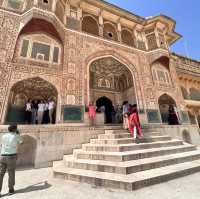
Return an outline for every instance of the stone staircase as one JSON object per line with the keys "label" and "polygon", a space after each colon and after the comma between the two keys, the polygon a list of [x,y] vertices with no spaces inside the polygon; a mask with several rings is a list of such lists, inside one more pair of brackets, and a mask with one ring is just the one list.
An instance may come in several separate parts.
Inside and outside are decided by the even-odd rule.
{"label": "stone staircase", "polygon": [[58,178],[62,178],[68,180],[83,182],[98,186],[102,186],[119,189],[134,190],[147,186],[159,183],[194,173],[200,171],[200,150],[197,150],[195,146],[187,144],[180,140],[172,139],[171,137],[162,135],[158,132],[148,132],[144,133],[144,138],[140,140],[140,143],[135,143],[128,132],[124,130],[105,130],[105,134],[99,135],[97,139],[91,139],[90,144],[84,144],[81,150],[74,150],[73,155],[68,155],[64,156],[63,161],[54,162],[53,168],[54,176]]}

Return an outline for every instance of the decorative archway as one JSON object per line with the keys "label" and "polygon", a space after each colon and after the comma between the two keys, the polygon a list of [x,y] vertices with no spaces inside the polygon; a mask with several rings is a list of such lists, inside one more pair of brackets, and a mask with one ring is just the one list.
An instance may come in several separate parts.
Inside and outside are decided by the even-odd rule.
{"label": "decorative archway", "polygon": [[[98,51],[91,54],[86,58],[83,64],[88,67],[85,67],[85,74],[87,74],[88,75],[84,76],[85,79],[83,87],[84,103],[85,104],[89,104],[89,103],[91,100],[90,95],[91,97],[90,84],[90,67],[92,63],[93,62],[99,59],[103,58],[110,57],[116,60],[122,64],[125,68],[127,68],[131,75],[131,79],[133,79],[134,89],[133,88],[133,93],[135,96],[137,106],[138,104],[138,108],[139,110],[143,110],[145,109],[145,105],[144,100],[143,91],[141,87],[139,79],[139,75],[137,71],[136,66],[137,62],[133,62],[129,57],[125,57],[119,53],[113,50],[106,50],[102,51]],[[111,99],[111,97],[106,95],[108,97]]]}
{"label": "decorative archway", "polygon": [[168,94],[164,94],[160,96],[158,100],[159,107],[162,121],[164,123],[168,123],[169,109],[170,106],[172,106],[176,107],[176,103],[174,99],[170,96]]}
{"label": "decorative archway", "polygon": [[[45,80],[39,77],[35,77],[33,78],[29,78],[18,82],[13,85],[10,91],[10,93],[7,106],[7,111],[5,119],[5,123],[19,123],[24,124],[25,122],[25,105],[28,100],[38,100],[36,101],[44,100],[42,101],[54,100],[55,104],[57,104],[58,97],[58,93],[57,90],[52,84]],[[55,110],[54,117],[54,123],[55,121],[56,116],[56,112]]]}
{"label": "decorative archway", "polygon": [[103,57],[95,60],[90,63],[89,70],[89,97],[90,101],[95,101],[99,98],[103,96],[105,96],[112,100],[114,106],[119,105],[123,103],[123,101],[129,101],[129,103],[133,104],[137,103],[137,98],[136,100],[134,81],[133,76],[130,70],[122,63],[116,59],[110,56],[106,56],[108,57]]}

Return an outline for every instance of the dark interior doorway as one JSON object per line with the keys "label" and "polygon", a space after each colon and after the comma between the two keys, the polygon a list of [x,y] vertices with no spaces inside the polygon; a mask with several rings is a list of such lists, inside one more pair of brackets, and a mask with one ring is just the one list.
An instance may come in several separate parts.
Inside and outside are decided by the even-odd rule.
{"label": "dark interior doorway", "polygon": [[168,123],[169,111],[169,107],[171,106],[176,107],[176,103],[174,99],[170,96],[166,94],[164,94],[159,98],[158,102],[160,110],[160,112],[163,124],[164,123]]}
{"label": "dark interior doorway", "polygon": [[96,101],[96,105],[99,111],[100,109],[100,108],[104,106],[105,108],[105,123],[107,123],[108,124],[113,122],[112,119],[113,118],[112,115],[114,113],[114,109],[112,101],[108,98],[104,96],[100,98]]}

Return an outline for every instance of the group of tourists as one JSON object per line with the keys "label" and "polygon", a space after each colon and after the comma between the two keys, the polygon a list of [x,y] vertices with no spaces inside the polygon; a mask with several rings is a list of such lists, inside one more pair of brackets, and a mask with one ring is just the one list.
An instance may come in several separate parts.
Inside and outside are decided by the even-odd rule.
{"label": "group of tourists", "polygon": [[53,116],[55,108],[55,102],[52,100],[47,101],[41,100],[40,101],[36,100],[28,100],[28,102],[26,104],[26,122],[29,124],[52,124],[53,122]]}
{"label": "group of tourists", "polygon": [[[115,117],[116,115],[115,120],[118,120],[119,124],[122,120],[123,124],[123,128],[129,130],[131,134],[134,138],[142,138],[142,131],[137,110],[137,106],[136,104],[132,105],[129,105],[129,104],[126,100],[120,108],[119,104],[116,108],[115,115]],[[97,107],[91,102],[90,101],[88,108],[88,115],[90,119],[92,127],[95,123],[96,112],[99,112],[99,109],[102,114],[102,111],[105,115],[106,117],[106,107],[103,106],[99,108],[95,108]],[[111,111],[110,113],[112,115],[114,115]]]}
{"label": "group of tourists", "polygon": [[[140,122],[138,113],[137,106],[136,104],[132,105],[127,102],[129,101],[125,101],[122,105],[123,106],[117,105],[114,109],[114,105],[112,109],[109,109],[107,112],[105,106],[102,106],[98,108],[91,102],[89,104],[88,109],[88,113],[91,123],[93,127],[95,123],[96,112],[99,112],[104,113],[105,117],[105,122],[106,120],[106,116],[108,115],[112,116],[112,119],[110,123],[114,124],[123,122],[123,128],[129,130],[134,139],[138,138],[142,138],[142,130]],[[172,105],[169,106],[168,115],[168,124],[171,125],[179,125],[180,123],[180,118],[177,109]]]}

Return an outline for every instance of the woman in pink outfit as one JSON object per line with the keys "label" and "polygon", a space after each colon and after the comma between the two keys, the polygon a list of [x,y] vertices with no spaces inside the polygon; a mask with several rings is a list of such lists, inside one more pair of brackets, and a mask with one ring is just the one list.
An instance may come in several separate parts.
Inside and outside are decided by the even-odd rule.
{"label": "woman in pink outfit", "polygon": [[91,126],[94,126],[94,122],[96,115],[96,105],[95,107],[91,101],[89,104],[88,110],[89,108],[88,112],[89,118],[91,122]]}
{"label": "woman in pink outfit", "polygon": [[[133,107],[132,112],[129,117],[129,129],[132,136],[136,138],[137,137],[142,138],[142,129],[140,123],[138,114],[137,109],[137,105],[133,105],[132,107],[132,109]],[[133,134],[136,133],[136,135]],[[135,128],[135,132],[134,130]]]}

